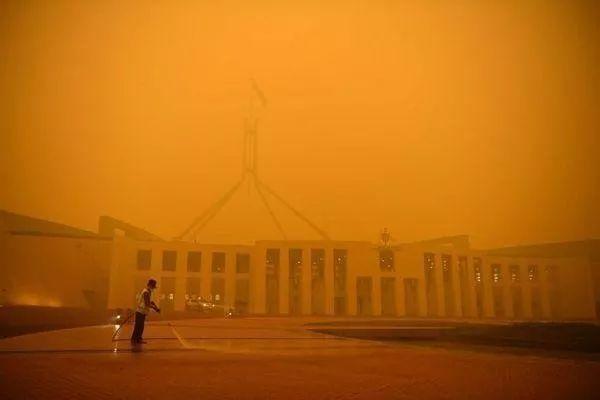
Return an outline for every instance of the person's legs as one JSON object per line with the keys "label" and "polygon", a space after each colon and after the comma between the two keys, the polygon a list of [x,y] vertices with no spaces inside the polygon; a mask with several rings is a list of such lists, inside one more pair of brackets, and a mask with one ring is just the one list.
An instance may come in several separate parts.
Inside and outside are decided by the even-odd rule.
{"label": "person's legs", "polygon": [[142,342],[143,338],[143,333],[145,325],[145,321],[146,315],[144,314],[140,314],[140,320],[141,318],[139,333],[138,342]]}
{"label": "person's legs", "polygon": [[137,312],[135,314],[135,319],[134,328],[132,333],[131,340],[133,342],[137,342],[142,339],[141,338],[143,330],[144,319],[145,315],[141,313]]}

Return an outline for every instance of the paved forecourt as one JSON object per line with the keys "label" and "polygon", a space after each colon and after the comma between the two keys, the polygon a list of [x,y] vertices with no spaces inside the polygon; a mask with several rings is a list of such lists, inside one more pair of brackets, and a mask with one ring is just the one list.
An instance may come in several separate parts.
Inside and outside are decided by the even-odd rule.
{"label": "paved forecourt", "polygon": [[600,362],[592,358],[533,352],[514,352],[496,348],[473,349],[453,344],[424,345],[409,341],[380,341],[343,338],[309,330],[304,324],[315,322],[320,330],[328,320],[316,318],[243,318],[239,319],[203,319],[149,322],[144,337],[149,342],[138,349],[129,344],[131,328],[128,324],[111,340],[116,328],[111,325],[70,329],[26,335],[0,340],[0,386],[4,399],[88,398],[93,399],[133,398],[160,399],[178,398],[241,399],[284,398],[288,400],[314,398],[343,398],[366,399],[409,398],[429,399],[446,398],[526,399],[585,398],[600,392]]}

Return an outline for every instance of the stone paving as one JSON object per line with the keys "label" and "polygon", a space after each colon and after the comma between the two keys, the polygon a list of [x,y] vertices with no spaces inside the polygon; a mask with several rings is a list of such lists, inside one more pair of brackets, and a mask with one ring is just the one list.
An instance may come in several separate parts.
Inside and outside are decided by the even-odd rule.
{"label": "stone paving", "polygon": [[470,348],[462,346],[400,342],[384,342],[343,338],[315,332],[306,328],[305,323],[319,321],[311,318],[245,318],[241,319],[212,319],[150,322],[146,328],[145,337],[148,343],[138,348],[129,344],[130,326],[125,326],[111,342],[115,327],[110,325],[72,329],[26,335],[0,340],[0,385],[3,399],[68,398],[134,398],[247,399],[282,398],[288,399],[342,398],[382,399],[387,398],[450,399],[484,398],[488,399],[519,398],[525,399],[580,398],[597,398],[600,391],[600,361],[591,358],[536,352],[514,352],[500,348]]}

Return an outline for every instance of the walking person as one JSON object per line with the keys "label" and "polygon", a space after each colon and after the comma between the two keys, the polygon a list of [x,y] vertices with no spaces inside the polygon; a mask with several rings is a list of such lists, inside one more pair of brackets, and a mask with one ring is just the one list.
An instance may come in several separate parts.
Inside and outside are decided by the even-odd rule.
{"label": "walking person", "polygon": [[141,344],[145,343],[142,338],[146,317],[152,308],[156,313],[160,313],[160,309],[156,305],[151,299],[153,290],[157,288],[157,283],[155,279],[149,279],[147,285],[137,296],[137,305],[135,315],[135,322],[133,332],[131,338],[131,344]]}

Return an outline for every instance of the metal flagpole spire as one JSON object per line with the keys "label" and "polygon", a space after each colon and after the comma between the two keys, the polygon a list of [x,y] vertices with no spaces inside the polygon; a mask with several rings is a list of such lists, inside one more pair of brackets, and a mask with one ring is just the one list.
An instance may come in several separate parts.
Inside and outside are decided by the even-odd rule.
{"label": "metal flagpole spire", "polygon": [[[254,95],[250,100],[250,111],[244,125],[244,143],[242,171],[241,179],[214,203],[195,219],[176,239],[180,240],[195,239],[203,228],[209,223],[228,202],[241,186],[246,183],[250,186],[254,187],[277,229],[284,240],[287,240],[287,235],[265,195],[265,191],[288,209],[297,217],[304,222],[316,232],[325,240],[331,240],[326,233],[267,185],[259,179],[257,166],[258,156],[258,118],[254,112]],[[263,109],[267,107],[267,99],[255,80],[251,79],[252,91]]]}

